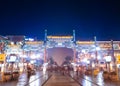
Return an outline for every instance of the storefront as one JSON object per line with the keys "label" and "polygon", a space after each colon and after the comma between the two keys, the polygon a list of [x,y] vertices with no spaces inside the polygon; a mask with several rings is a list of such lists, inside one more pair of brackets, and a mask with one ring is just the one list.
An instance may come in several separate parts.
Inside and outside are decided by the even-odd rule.
{"label": "storefront", "polygon": [[5,72],[19,72],[19,63],[20,59],[18,55],[15,54],[11,54],[7,56],[6,59],[5,68]]}
{"label": "storefront", "polygon": [[3,79],[4,67],[5,59],[6,55],[4,54],[0,54],[0,81],[3,81]]}

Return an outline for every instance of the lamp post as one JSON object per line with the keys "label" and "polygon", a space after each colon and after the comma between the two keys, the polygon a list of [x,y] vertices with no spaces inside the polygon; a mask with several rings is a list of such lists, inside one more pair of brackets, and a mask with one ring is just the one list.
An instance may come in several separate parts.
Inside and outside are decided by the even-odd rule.
{"label": "lamp post", "polygon": [[111,40],[111,49],[112,53],[113,65],[115,66],[113,66],[116,72],[117,69],[115,68],[117,68],[116,63],[116,61],[114,55],[114,49],[113,44],[113,40]]}
{"label": "lamp post", "polygon": [[117,80],[119,80],[118,68],[117,67],[116,59],[114,55],[114,49],[113,44],[113,40],[111,40],[112,53],[112,57],[114,66],[115,71],[117,75]]}
{"label": "lamp post", "polygon": [[112,57],[110,56],[106,56],[105,59],[107,64],[106,65],[108,73],[109,71],[110,73],[110,65]]}
{"label": "lamp post", "polygon": [[45,30],[45,38],[44,42],[45,46],[44,51],[44,63],[46,63],[46,59],[47,55],[46,56],[47,52],[47,48],[46,47],[47,43],[46,45],[47,39],[47,30]]}
{"label": "lamp post", "polygon": [[94,42],[95,48],[95,63],[98,64],[97,54],[98,54],[97,50],[98,46],[97,48],[96,36],[94,36],[94,40],[95,44]]}
{"label": "lamp post", "polygon": [[46,46],[44,49],[44,56],[43,63],[44,63],[48,62],[46,60],[46,56],[47,52],[46,51]]}
{"label": "lamp post", "polygon": [[73,30],[73,40],[74,44],[73,42],[74,46],[73,48],[74,56],[74,64],[76,61],[76,49],[75,36],[75,30]]}
{"label": "lamp post", "polygon": [[113,44],[113,40],[111,40],[112,53],[112,56],[114,68],[117,75],[117,80],[119,80],[118,70],[117,66],[116,59],[114,55],[114,49]]}

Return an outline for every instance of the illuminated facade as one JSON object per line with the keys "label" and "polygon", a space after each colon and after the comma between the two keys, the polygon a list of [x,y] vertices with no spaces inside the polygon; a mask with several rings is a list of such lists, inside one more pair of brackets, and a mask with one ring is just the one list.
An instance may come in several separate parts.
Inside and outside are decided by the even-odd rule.
{"label": "illuminated facade", "polygon": [[47,47],[49,48],[58,47],[62,47],[73,48],[74,44],[73,46],[73,40],[72,42],[73,37],[71,36],[47,36],[48,41],[47,42]]}
{"label": "illuminated facade", "polygon": [[24,46],[23,47],[23,57],[27,59],[28,58],[32,59],[32,60],[37,59],[40,58],[38,59],[43,59],[44,54],[43,56],[44,50],[44,42],[42,41],[26,41]]}
{"label": "illuminated facade", "polygon": [[44,41],[30,40],[25,40],[25,36],[5,36],[9,39],[6,40],[9,42],[1,42],[7,44],[4,49],[4,52],[3,51],[2,52],[3,48],[2,46],[1,49],[2,53],[9,55],[12,54],[16,54],[20,56],[18,57],[25,58],[29,58],[33,59],[42,58],[46,63],[47,53],[47,49],[49,48],[60,47],[64,47],[73,49],[74,55],[73,54],[74,62],[79,62],[83,60],[85,58],[91,61],[92,60],[105,60],[106,56],[111,56],[113,60],[114,59],[120,56],[120,41],[113,41],[113,43],[110,41],[76,41],[75,38],[75,31],[73,31],[73,36],[47,36],[47,31],[45,31],[45,39]]}
{"label": "illuminated facade", "polygon": [[[120,65],[120,41],[111,41],[113,40],[107,41],[96,41],[98,40],[90,41],[76,41],[75,38],[75,32],[73,29],[73,35],[71,36],[48,36],[47,34],[47,30],[45,30],[45,40],[41,41],[36,40],[29,38],[31,39],[26,39],[25,36],[5,36],[7,37],[0,36],[0,68],[1,73],[7,72],[10,71],[9,68],[12,64],[12,68],[11,70],[12,72],[17,71],[21,72],[25,69],[24,67],[29,64],[41,65],[39,64],[41,60],[42,60],[41,64],[45,63],[47,63],[48,54],[47,49],[52,48],[58,47],[62,47],[69,48],[73,50],[73,59],[72,63],[74,63],[86,65],[90,64],[91,66],[94,62],[94,64],[100,64],[100,62],[110,63],[110,65],[114,66],[114,64]],[[12,69],[15,68],[17,69]],[[37,62],[38,60],[38,63]]]}

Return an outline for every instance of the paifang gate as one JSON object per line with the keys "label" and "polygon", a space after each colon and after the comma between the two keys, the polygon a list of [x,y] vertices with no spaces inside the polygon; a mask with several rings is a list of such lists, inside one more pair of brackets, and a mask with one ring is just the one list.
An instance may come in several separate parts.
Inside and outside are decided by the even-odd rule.
{"label": "paifang gate", "polygon": [[[45,45],[44,58],[44,62],[47,62],[49,58],[50,59],[53,59],[59,66],[62,64],[65,58],[63,57],[61,56],[63,55],[60,55],[58,48],[59,49],[65,50],[63,52],[66,50],[68,49],[66,48],[70,49],[71,52],[69,53],[73,53],[72,58],[72,62],[74,62],[76,57],[76,50],[75,46],[76,48],[75,43],[75,32],[73,29],[73,36],[47,36],[47,30],[45,33],[45,38],[46,36],[45,40],[45,44],[44,47]],[[56,54],[57,55],[52,56],[52,58],[49,56],[50,52],[54,53],[57,49],[58,51]]]}

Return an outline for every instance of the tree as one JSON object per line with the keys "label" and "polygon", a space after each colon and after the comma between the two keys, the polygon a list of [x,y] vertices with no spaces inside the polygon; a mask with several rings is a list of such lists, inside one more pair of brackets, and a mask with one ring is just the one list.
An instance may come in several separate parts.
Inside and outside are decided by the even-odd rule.
{"label": "tree", "polygon": [[53,57],[50,57],[49,60],[50,61],[50,65],[53,64],[54,64],[54,62]]}
{"label": "tree", "polygon": [[69,65],[71,60],[72,60],[74,59],[70,56],[66,56],[65,59],[65,61],[61,64],[64,65]]}
{"label": "tree", "polygon": [[74,59],[70,56],[66,56],[65,59],[65,60],[69,62],[70,61]]}

